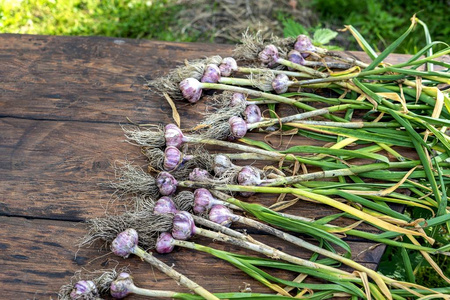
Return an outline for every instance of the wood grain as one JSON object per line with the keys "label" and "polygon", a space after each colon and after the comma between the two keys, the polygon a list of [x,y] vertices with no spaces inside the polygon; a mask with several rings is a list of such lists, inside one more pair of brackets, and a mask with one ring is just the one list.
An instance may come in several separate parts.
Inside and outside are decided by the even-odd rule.
{"label": "wood grain", "polygon": [[[91,217],[102,215],[113,191],[107,184],[114,179],[114,172],[113,165],[116,160],[126,160],[133,161],[137,165],[145,166],[145,161],[140,153],[139,148],[124,141],[123,133],[120,126],[116,124],[110,124],[79,122],[33,120],[10,118],[2,118],[0,124],[6,130],[0,131],[0,138],[3,142],[0,148],[0,188],[3,192],[1,196],[1,214],[11,216],[37,217],[78,221]],[[309,217],[319,217],[328,214],[331,210],[324,207],[323,212],[317,212],[317,204],[303,203],[297,210],[301,210]],[[268,204],[272,203],[277,197],[268,195],[263,197]],[[26,206],[16,199],[26,199]]]}
{"label": "wood grain", "polygon": [[[162,119],[152,120],[151,115],[166,116],[170,108],[164,98],[148,91],[144,84],[149,80],[166,73],[172,68],[186,60],[217,54],[230,54],[230,46],[219,47],[211,44],[181,44],[146,41],[92,37],[59,37],[3,35],[0,47],[3,63],[0,78],[2,103],[0,107],[1,115],[22,118],[103,122],[125,122],[127,116],[138,122],[166,121]],[[186,114],[190,105],[180,105],[185,107]]]}
{"label": "wood grain", "polygon": [[[75,244],[86,232],[80,221],[103,215],[110,202],[111,191],[106,185],[114,176],[111,165],[117,160],[127,159],[141,165],[146,164],[136,147],[125,142],[120,125],[127,122],[127,117],[136,122],[154,124],[171,122],[170,106],[162,96],[149,92],[145,85],[146,81],[162,75],[185,60],[218,54],[224,56],[231,54],[232,46],[226,45],[173,43],[96,37],[62,37],[1,34],[0,39],[0,223],[0,262],[4,270],[0,274],[0,282],[3,287],[2,299],[42,299],[55,298],[59,287],[67,282],[75,271],[83,267],[89,270],[114,266],[114,258],[94,248],[78,250]],[[185,250],[177,250],[174,254],[160,258],[213,291],[237,291],[244,281],[251,283],[253,291],[268,291],[232,267],[219,262],[215,258]],[[121,266],[129,265],[139,285],[183,291],[172,280],[133,259],[119,261]],[[385,247],[370,248],[375,244],[353,239],[349,241],[355,260],[375,269]],[[185,128],[194,126],[201,116],[206,104],[201,103],[194,107],[190,104],[176,103]],[[290,211],[307,217],[318,218],[337,212],[327,207],[302,201]],[[297,255],[307,257],[307,252],[282,245],[277,241],[258,232],[248,232]],[[249,199],[270,205],[274,200],[273,196],[257,197]],[[403,56],[392,55],[389,62],[405,60]],[[368,59],[363,53],[347,53],[362,59]],[[304,144],[317,143],[307,139],[301,139]],[[349,225],[352,220],[343,220],[340,225]],[[218,245],[223,249],[232,250],[230,246]],[[286,278],[292,278],[294,274],[285,274]],[[374,230],[365,225],[364,230]]]}
{"label": "wood grain", "polygon": [[[126,116],[137,122],[165,122],[169,115],[170,107],[162,96],[149,92],[144,85],[147,81],[167,73],[171,69],[183,63],[185,59],[192,59],[215,55],[227,56],[231,54],[232,46],[224,45],[176,43],[95,37],[63,37],[2,34],[0,48],[1,58],[0,75],[0,116],[35,119],[66,120],[101,122],[126,122]],[[202,109],[192,109],[190,104],[181,104],[179,109],[185,121],[195,120]],[[393,63],[403,61],[405,56],[393,54],[386,61]],[[348,52],[348,54],[367,61],[367,56],[360,52]],[[152,115],[158,115],[159,119],[151,119]]]}

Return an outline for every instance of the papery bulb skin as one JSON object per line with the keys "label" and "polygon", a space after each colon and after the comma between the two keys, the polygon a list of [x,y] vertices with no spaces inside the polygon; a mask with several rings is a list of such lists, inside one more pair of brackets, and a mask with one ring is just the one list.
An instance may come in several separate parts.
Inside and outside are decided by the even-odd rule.
{"label": "papery bulb skin", "polygon": [[201,84],[197,79],[193,78],[186,78],[180,82],[179,87],[182,93],[183,97],[187,100],[192,103],[196,103],[201,97],[202,95],[202,91]]}
{"label": "papery bulb skin", "polygon": [[174,239],[172,235],[168,232],[163,232],[165,233],[160,234],[156,242],[156,244],[155,248],[158,253],[164,254],[172,252],[174,248]]}
{"label": "papery bulb skin", "polygon": [[98,295],[98,291],[96,286],[94,282],[89,280],[81,280],[76,283],[73,288],[70,294],[70,299],[74,300],[89,299],[94,299],[99,296]]}
{"label": "papery bulb skin", "polygon": [[207,189],[203,188],[199,188],[194,191],[194,202],[193,209],[194,213],[198,214],[202,214],[208,211],[209,209],[213,204],[215,199],[212,195]]}
{"label": "papery bulb skin", "polygon": [[184,136],[181,130],[177,125],[173,124],[167,124],[165,127],[164,133],[166,144],[167,147],[174,146],[172,147],[180,148],[180,147],[184,142]]}
{"label": "papery bulb skin", "polygon": [[225,76],[226,77],[231,75],[233,71],[237,71],[238,69],[237,63],[235,59],[231,57],[224,57],[219,67],[219,68],[221,76]]}
{"label": "papery bulb skin", "polygon": [[226,155],[219,154],[214,156],[214,160],[213,169],[216,176],[220,176],[226,172],[229,169],[233,167],[234,167],[234,165],[231,161]]}
{"label": "papery bulb skin", "polygon": [[230,135],[229,140],[232,141],[239,139],[245,136],[247,132],[247,123],[241,118],[237,116],[233,116],[229,119],[230,131]]}
{"label": "papery bulb skin", "polygon": [[160,172],[156,178],[156,184],[161,194],[165,196],[169,196],[175,193],[177,188],[178,183],[177,181],[170,173],[166,172]]}
{"label": "papery bulb skin", "polygon": [[[299,51],[295,50],[291,50],[288,54],[288,60],[296,64],[303,65],[305,65],[305,60],[303,56]],[[293,69],[291,68],[287,68],[291,70]]]}
{"label": "papery bulb skin", "polygon": [[182,240],[186,240],[190,238],[195,232],[195,224],[193,218],[191,214],[185,211],[180,211],[174,215],[173,221],[172,234],[173,238]]}
{"label": "papery bulb skin", "polygon": [[134,250],[136,246],[137,248],[138,242],[138,234],[136,230],[131,228],[130,228],[118,234],[116,238],[113,241],[111,245],[111,250],[114,254],[124,258],[127,258]]}
{"label": "papery bulb skin", "polygon": [[205,182],[211,179],[212,179],[212,175],[206,170],[199,168],[195,168],[190,172],[189,177],[189,179],[190,181]]}
{"label": "papery bulb skin", "polygon": [[218,66],[214,64],[210,64],[206,66],[205,70],[201,79],[201,82],[210,83],[218,83],[221,77],[221,72]]}
{"label": "papery bulb skin", "polygon": [[231,98],[229,106],[232,107],[241,106],[245,105],[246,101],[246,97],[241,93],[233,93],[232,98]]}
{"label": "papery bulb skin", "polygon": [[181,151],[176,147],[172,146],[170,146],[165,149],[163,166],[164,170],[169,171],[175,170],[178,167],[182,164],[183,160],[183,155]]}
{"label": "papery bulb skin", "polygon": [[118,277],[111,283],[110,288],[110,294],[113,298],[117,299],[121,299],[132,293],[130,290],[134,285],[133,279],[132,279],[131,275],[125,272],[123,272],[118,275]]}
{"label": "papery bulb skin", "polygon": [[308,36],[304,35],[299,35],[294,45],[294,49],[301,53],[303,57],[307,58],[309,55],[310,54],[305,52],[314,52],[315,50],[315,48],[311,40]]}
{"label": "papery bulb skin", "polygon": [[248,124],[259,122],[261,121],[262,117],[261,111],[258,105],[252,104],[250,105],[248,105],[244,111],[244,113],[245,119]]}
{"label": "papery bulb skin", "polygon": [[272,86],[274,90],[277,94],[281,94],[286,92],[288,90],[289,86],[289,77],[285,74],[278,74],[272,82]]}
{"label": "papery bulb skin", "polygon": [[157,201],[155,203],[153,211],[154,214],[159,214],[159,215],[163,214],[167,214],[169,213],[174,214],[178,212],[178,211],[174,202],[171,198],[167,196],[163,196]]}
{"label": "papery bulb skin", "polygon": [[267,45],[258,55],[259,60],[265,65],[272,67],[277,64],[277,62],[279,59],[279,53],[277,48],[273,45]]}
{"label": "papery bulb skin", "polygon": [[209,214],[209,220],[214,222],[223,226],[229,227],[233,222],[237,220],[237,216],[234,215],[231,210],[226,207],[226,206],[218,204],[211,206],[211,208]]}
{"label": "papery bulb skin", "polygon": [[[237,180],[240,185],[249,186],[258,186],[261,182],[260,174],[259,171],[254,168],[250,166],[244,166],[238,174]],[[245,197],[249,197],[255,193],[253,192],[240,192],[241,195]]]}

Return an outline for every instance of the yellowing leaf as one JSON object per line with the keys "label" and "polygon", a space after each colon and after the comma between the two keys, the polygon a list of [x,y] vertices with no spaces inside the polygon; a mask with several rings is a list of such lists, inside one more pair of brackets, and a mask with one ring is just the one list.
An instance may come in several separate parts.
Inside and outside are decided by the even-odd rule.
{"label": "yellowing leaf", "polygon": [[422,90],[422,78],[420,77],[416,77],[416,103],[417,103],[420,97]]}
{"label": "yellowing leaf", "polygon": [[299,199],[300,198],[296,198],[296,199],[285,201],[283,201],[275,203],[269,207],[268,208],[273,210],[276,211],[281,211],[297,203]]}
{"label": "yellowing leaf", "polygon": [[168,94],[164,92],[163,94],[170,106],[171,106],[172,110],[172,116],[175,122],[178,127],[181,127],[180,117],[178,112],[177,111],[175,103],[173,101]]}
{"label": "yellowing leaf", "polygon": [[368,273],[357,271],[354,272],[359,275],[362,281],[365,291],[367,299],[367,300],[371,300],[372,299],[370,291],[369,280],[367,274]]}
{"label": "yellowing leaf", "polygon": [[403,108],[403,110],[405,113],[409,111],[408,110],[406,106],[406,101],[396,93],[387,92],[385,93],[375,93],[378,95],[385,98],[400,102]]}
{"label": "yellowing leaf", "polygon": [[439,118],[443,108],[444,104],[444,94],[438,88],[434,87],[424,87],[424,90],[430,91],[430,90],[434,92],[432,93],[436,93],[436,103],[432,114],[432,118]]}
{"label": "yellowing leaf", "polygon": [[417,167],[418,166],[416,166],[406,173],[404,177],[396,184],[382,191],[380,191],[379,195],[384,196],[388,195],[393,192],[403,184],[413,172]]}
{"label": "yellowing leaf", "polygon": [[330,76],[338,76],[345,75],[353,73],[357,74],[361,72],[361,68],[359,66],[355,66],[346,70],[340,71],[330,71]]}

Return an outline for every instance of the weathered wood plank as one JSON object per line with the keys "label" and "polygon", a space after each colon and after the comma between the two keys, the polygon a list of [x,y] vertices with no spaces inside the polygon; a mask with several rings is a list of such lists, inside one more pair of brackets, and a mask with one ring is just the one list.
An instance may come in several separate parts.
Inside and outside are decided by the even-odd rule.
{"label": "weathered wood plank", "polygon": [[[122,137],[120,126],[108,124],[96,124],[69,122],[49,122],[29,120],[9,119],[1,119],[3,129],[1,135],[2,144],[0,154],[2,158],[0,172],[2,194],[1,199],[2,207],[1,214],[48,218],[79,219],[102,210],[99,204],[100,199],[109,199],[105,194],[106,189],[98,184],[107,182],[113,175],[111,165],[116,158],[125,158],[126,154],[136,151],[135,147],[121,141]],[[27,205],[17,199],[24,199]]]}
{"label": "weathered wood plank", "polygon": [[[167,42],[91,37],[62,37],[2,34],[0,38],[0,116],[6,116],[37,119],[66,120],[78,120],[98,122],[125,122],[125,117],[129,117],[138,122],[161,122],[166,120],[159,117],[169,115],[170,107],[161,95],[149,93],[143,85],[145,81],[167,73],[174,67],[183,63],[184,59],[191,59],[214,55],[231,55],[232,46],[227,45],[174,43]],[[201,109],[190,109],[191,105],[180,105],[180,113],[184,116],[183,120],[193,120]],[[393,63],[405,60],[403,55],[391,55],[387,61]],[[367,56],[359,51],[347,53],[367,61]],[[155,120],[150,116],[159,116]]]}
{"label": "weathered wood plank", "polygon": [[215,54],[226,54],[230,52],[230,46],[225,46],[217,53],[219,46],[211,44],[180,44],[138,40],[85,37],[67,37],[12,35],[2,35],[0,49],[2,64],[0,64],[1,100],[0,115],[40,119],[75,120],[102,122],[124,122],[126,115],[137,121],[163,121],[158,118],[152,120],[151,116],[167,115],[169,107],[163,97],[149,93],[143,85],[145,82],[144,77],[148,80],[165,73],[185,59],[192,59]]}
{"label": "weathered wood plank", "polygon": [[[4,130],[0,131],[0,191],[0,215],[69,220],[76,221],[103,215],[113,190],[107,187],[108,183],[114,179],[113,161],[127,159],[145,167],[145,161],[136,146],[124,142],[123,133],[119,124],[60,121],[31,120],[11,118],[1,118],[0,125]],[[290,208],[289,212],[294,214],[298,213],[305,217],[318,218],[339,212],[334,209],[301,200],[298,204]],[[268,205],[275,202],[277,195],[258,195],[247,200],[260,202]],[[352,220],[341,220],[335,224],[350,225]],[[301,139],[301,144],[311,144],[309,140]],[[364,230],[372,230],[370,226],[363,225]],[[244,165],[243,161],[236,163]]]}
{"label": "weathered wood plank", "polygon": [[[0,274],[0,282],[3,299],[47,299],[51,297],[56,298],[60,286],[69,282],[71,277],[75,271],[82,269],[89,271],[115,267],[128,267],[135,277],[135,283],[143,287],[181,291],[187,291],[182,287],[178,286],[174,281],[158,271],[141,262],[135,256],[125,260],[109,254],[107,250],[99,251],[97,247],[79,249],[75,244],[86,233],[82,224],[64,221],[38,220],[30,220],[14,217],[0,217],[0,223],[2,227],[0,234],[0,260],[3,270]],[[176,249],[173,253],[166,255],[155,255],[169,265],[173,265],[175,269],[215,292],[238,291],[240,286],[244,287],[244,282],[250,283],[254,292],[270,292],[269,290],[245,275],[239,270],[207,254],[198,253],[185,249]],[[355,261],[361,261],[370,268],[375,268],[382,248],[369,251],[365,251],[367,245],[363,243],[350,243],[354,251]],[[234,247],[211,242],[203,238],[195,238],[193,241],[227,251],[237,251]],[[286,251],[307,258],[308,253],[286,245],[280,248]],[[279,275],[287,279],[293,279],[295,274],[284,272],[275,272],[274,275]],[[254,235],[255,238],[262,238],[269,243],[276,244],[277,240],[271,237]],[[246,250],[238,250],[241,254],[256,255]],[[136,296],[129,299],[141,299]]]}

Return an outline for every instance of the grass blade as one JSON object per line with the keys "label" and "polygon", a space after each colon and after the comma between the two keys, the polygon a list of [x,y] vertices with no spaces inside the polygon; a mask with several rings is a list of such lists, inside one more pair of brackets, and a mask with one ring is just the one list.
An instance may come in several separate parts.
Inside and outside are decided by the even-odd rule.
{"label": "grass blade", "polygon": [[[422,25],[422,26],[424,30],[425,38],[427,46],[431,44],[432,42],[432,40],[427,24],[420,20],[417,20],[420,25]],[[427,52],[426,57],[432,56],[433,52],[431,47],[430,47]],[[431,63],[427,63],[427,68],[425,68],[429,71],[431,71],[433,70],[433,66]]]}
{"label": "grass blade", "polygon": [[415,147],[423,166],[425,174],[432,189],[435,198],[439,206],[441,205],[442,200],[436,180],[431,167],[427,156],[424,150],[420,144],[414,140],[413,141]]}
{"label": "grass blade", "polygon": [[[324,290],[354,294],[358,296],[363,297],[364,295],[359,288],[356,287],[353,283],[340,281],[335,284],[319,284],[303,283],[299,283],[275,277],[265,272],[260,269],[253,266],[253,271],[257,272],[261,276],[276,283],[295,287],[303,289],[305,288],[313,290]],[[261,266],[267,267],[271,267],[272,264],[268,265],[269,264],[264,264]]]}
{"label": "grass blade", "polygon": [[[395,211],[390,208],[383,205],[381,205],[357,195],[351,194],[347,192],[340,190],[330,190],[332,191],[327,191],[326,194],[331,194],[338,195],[348,200],[353,202],[358,203],[364,206],[380,212],[392,217],[395,218],[407,221],[410,221],[410,218],[405,215]],[[322,192],[317,190],[314,192],[320,193]]]}
{"label": "grass blade", "polygon": [[446,214],[447,204],[447,191],[448,185],[446,185],[443,178],[443,174],[442,170],[438,164],[435,164],[435,167],[438,173],[440,185],[441,185],[442,195],[442,197],[440,197],[440,201],[438,203],[438,207],[437,216],[441,216]]}
{"label": "grass blade", "polygon": [[[427,51],[430,49],[434,46],[440,44],[442,44],[448,46],[448,44],[443,42],[437,41],[432,41],[434,42],[427,43],[427,45],[418,51],[414,56],[409,59],[406,63],[409,63],[414,61],[418,59],[427,52],[429,57],[433,54],[431,52],[431,54]],[[421,22],[422,21],[418,22],[421,23]]]}
{"label": "grass blade", "polygon": [[378,55],[376,53],[366,40],[363,37],[352,25],[345,25],[345,30],[349,30],[359,45],[362,49],[372,60],[376,59]]}
{"label": "grass blade", "polygon": [[266,143],[262,141],[259,141],[247,138],[242,138],[238,140],[244,143],[252,146],[256,146],[263,149],[268,151],[272,151],[276,152],[278,150],[276,150]]}
{"label": "grass blade", "polygon": [[293,146],[286,150],[280,152],[285,154],[290,153],[311,153],[326,154],[336,156],[346,156],[354,158],[363,158],[377,160],[384,162],[389,162],[389,159],[383,155],[370,153],[356,152],[352,150],[339,149],[319,147],[317,146]]}
{"label": "grass blade", "polygon": [[229,197],[226,201],[238,206],[256,217],[260,220],[272,225],[280,227],[294,232],[307,234],[312,236],[316,238],[320,238],[330,242],[342,248],[347,252],[346,256],[350,255],[351,250],[348,244],[337,237],[321,229],[314,226],[310,223],[298,220],[290,219],[284,217],[280,214],[262,206],[258,204],[244,202],[234,198]]}
{"label": "grass blade", "polygon": [[413,270],[409,256],[407,251],[405,248],[401,248],[400,251],[404,267],[405,267],[405,271],[407,279],[410,282],[415,283],[415,277],[413,271]]}
{"label": "grass blade", "polygon": [[411,24],[409,28],[395,41],[390,45],[379,55],[378,55],[366,69],[366,71],[370,71],[371,70],[378,66],[385,58],[397,48],[410,33],[414,28],[416,25],[418,19],[414,15],[411,20]]}
{"label": "grass blade", "polygon": [[238,268],[244,272],[251,277],[273,290],[285,296],[290,296],[283,288],[276,284],[274,284],[269,281],[263,276],[257,272],[253,266],[240,260],[229,253],[225,251],[221,251],[210,247],[206,247],[195,243],[195,248],[200,251],[206,252],[216,257],[226,261]]}
{"label": "grass blade", "polygon": [[395,118],[397,122],[401,124],[410,135],[412,137],[413,143],[416,142],[428,149],[429,147],[426,143],[422,138],[411,125],[409,121],[403,118],[396,112],[392,110],[389,110],[389,113]]}
{"label": "grass blade", "polygon": [[[346,137],[369,142],[384,143],[404,147],[413,148],[413,145],[410,140],[404,138],[395,138],[392,136],[387,138],[385,132],[382,134],[372,133],[367,130],[359,129],[355,129],[339,128],[323,126],[311,126],[302,124],[294,123],[289,123],[290,126],[296,127],[309,130],[316,130],[322,132],[320,133],[332,134]],[[400,133],[397,132],[397,137]]]}

